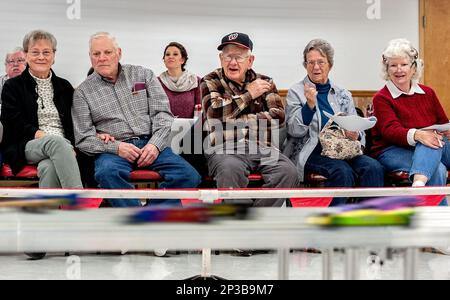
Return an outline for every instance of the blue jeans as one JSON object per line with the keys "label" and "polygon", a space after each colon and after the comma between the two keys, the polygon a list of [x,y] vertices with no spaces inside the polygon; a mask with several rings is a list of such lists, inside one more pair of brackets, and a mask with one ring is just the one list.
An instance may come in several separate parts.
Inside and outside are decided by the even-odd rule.
{"label": "blue jeans", "polygon": [[446,186],[447,182],[447,170],[450,166],[450,146],[449,142],[446,138],[444,148],[438,149],[433,149],[422,144],[418,143],[415,148],[405,148],[394,146],[392,146],[384,150],[377,158],[388,172],[397,172],[401,171],[405,172],[409,172],[411,180],[416,174],[425,175],[429,180],[426,186]]}
{"label": "blue jeans", "polygon": [[[356,185],[363,187],[384,187],[384,169],[378,161],[367,156],[363,155],[347,161],[333,159],[321,155],[317,148],[309,158],[305,166],[305,172],[311,172],[320,174],[328,179],[325,184],[326,187],[353,187]],[[348,198],[334,198],[330,206],[337,206],[345,204]]]}
{"label": "blue jeans", "polygon": [[[161,189],[195,188],[200,184],[201,178],[197,171],[178,155],[174,154],[170,148],[166,148],[158,157],[152,165],[147,168],[150,170],[157,171],[162,177],[164,181],[159,185]],[[118,155],[107,153],[98,155],[96,159],[95,164],[95,176],[100,188],[111,189],[133,189],[134,187],[129,181],[131,172],[135,166]],[[108,199],[112,207],[138,207],[142,204],[139,199]],[[150,205],[157,205],[180,206],[182,202],[178,199],[156,199],[150,201]],[[134,140],[129,142],[130,143],[141,149],[148,143],[148,140]]]}
{"label": "blue jeans", "polygon": [[[447,181],[448,169],[450,166],[450,144],[448,140],[444,139],[444,147],[439,149],[433,149],[422,144],[418,143],[415,148],[405,148],[394,146],[392,146],[384,150],[377,158],[388,172],[397,172],[401,171],[409,173],[412,180],[415,174],[425,175],[429,180],[426,186],[447,186]],[[446,199],[440,205],[447,205]]]}

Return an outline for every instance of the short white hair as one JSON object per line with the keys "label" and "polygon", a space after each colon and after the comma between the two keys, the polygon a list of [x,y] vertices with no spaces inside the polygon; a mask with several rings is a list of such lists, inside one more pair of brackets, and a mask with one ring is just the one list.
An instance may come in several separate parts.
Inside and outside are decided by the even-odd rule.
{"label": "short white hair", "polygon": [[247,54],[248,56],[252,56],[252,52],[251,50],[244,47],[238,46],[239,45],[229,44],[231,45],[226,45],[222,50],[221,52],[222,54],[229,50],[229,49],[234,48],[238,48],[243,50],[247,50]]}
{"label": "short white hair", "polygon": [[97,32],[90,37],[89,44],[89,51],[91,51],[92,47],[93,40],[102,38],[106,38],[112,41],[114,47],[117,51],[120,48],[118,43],[115,37],[109,33],[107,32]]}
{"label": "short white hair", "polygon": [[422,77],[424,64],[422,59],[419,58],[419,52],[408,40],[404,39],[395,39],[390,41],[387,47],[383,52],[382,67],[382,75],[385,80],[390,80],[388,69],[390,60],[394,58],[404,58],[409,59],[411,63],[417,69],[412,79],[418,81]]}
{"label": "short white hair", "polygon": [[15,48],[10,51],[6,53],[5,59],[5,63],[6,65],[9,58],[9,56],[10,56],[16,53],[23,52],[24,54],[24,49],[21,47],[17,47]]}

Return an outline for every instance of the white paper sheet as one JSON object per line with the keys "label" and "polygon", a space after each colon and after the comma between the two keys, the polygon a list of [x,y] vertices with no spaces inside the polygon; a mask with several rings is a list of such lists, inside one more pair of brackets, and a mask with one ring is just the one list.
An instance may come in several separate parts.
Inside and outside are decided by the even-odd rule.
{"label": "white paper sheet", "polygon": [[342,128],[349,131],[359,132],[367,130],[372,128],[376,125],[377,119],[376,117],[362,118],[356,115],[346,116],[338,116],[334,115],[334,116],[326,112],[324,112],[325,115],[332,120]]}
{"label": "white paper sheet", "polygon": [[195,118],[174,118],[171,129],[171,131],[179,132],[181,130],[185,131],[190,130],[190,128],[200,119],[197,117],[193,117]]}
{"label": "white paper sheet", "polygon": [[435,130],[440,132],[444,132],[450,130],[450,123],[446,123],[448,124],[435,125],[421,129],[424,130]]}

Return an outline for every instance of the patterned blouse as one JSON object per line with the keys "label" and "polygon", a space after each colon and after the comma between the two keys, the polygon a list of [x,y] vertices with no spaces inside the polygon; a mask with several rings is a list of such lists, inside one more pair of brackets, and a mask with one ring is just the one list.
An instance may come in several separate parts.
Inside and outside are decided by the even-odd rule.
{"label": "patterned blouse", "polygon": [[60,117],[57,109],[53,101],[54,93],[53,85],[51,81],[52,77],[52,73],[51,72],[49,78],[45,79],[41,79],[34,76],[30,73],[32,77],[33,77],[37,84],[36,89],[38,96],[38,113],[39,129],[50,135],[57,135],[63,137],[65,137],[64,131]]}

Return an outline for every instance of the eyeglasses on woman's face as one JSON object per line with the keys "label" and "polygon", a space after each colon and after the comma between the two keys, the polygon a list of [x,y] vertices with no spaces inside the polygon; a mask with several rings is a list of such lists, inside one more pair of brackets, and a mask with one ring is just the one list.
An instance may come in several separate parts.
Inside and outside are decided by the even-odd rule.
{"label": "eyeglasses on woman's face", "polygon": [[29,52],[30,56],[34,58],[40,57],[41,55],[46,58],[48,58],[52,56],[54,52],[53,50],[47,50],[41,51],[33,50]]}
{"label": "eyeglasses on woman's face", "polygon": [[321,68],[322,68],[328,64],[326,61],[322,60],[319,60],[315,61],[307,61],[306,63],[308,67],[312,67],[313,68],[317,65]]}

